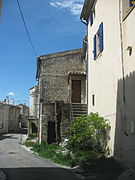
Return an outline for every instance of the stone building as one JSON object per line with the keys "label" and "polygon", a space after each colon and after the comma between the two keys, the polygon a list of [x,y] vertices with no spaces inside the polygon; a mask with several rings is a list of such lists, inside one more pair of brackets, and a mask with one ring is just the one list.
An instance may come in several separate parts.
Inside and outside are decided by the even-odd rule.
{"label": "stone building", "polygon": [[39,141],[46,141],[49,143],[53,142],[57,140],[59,141],[66,136],[67,129],[73,118],[73,117],[77,116],[81,114],[87,114],[86,95],[86,87],[85,62],[82,56],[82,49],[73,50],[62,52],[45,55],[38,57],[37,62],[37,70],[36,77],[38,81],[39,101],[38,129],[39,131]]}
{"label": "stone building", "polygon": [[21,124],[21,127],[27,127],[28,125],[29,111],[29,107],[24,104],[20,104],[16,106],[20,108],[20,115],[19,120]]}
{"label": "stone building", "polygon": [[0,134],[2,134],[10,132],[15,132],[19,130],[19,120],[20,112],[20,108],[9,104],[0,103]]}

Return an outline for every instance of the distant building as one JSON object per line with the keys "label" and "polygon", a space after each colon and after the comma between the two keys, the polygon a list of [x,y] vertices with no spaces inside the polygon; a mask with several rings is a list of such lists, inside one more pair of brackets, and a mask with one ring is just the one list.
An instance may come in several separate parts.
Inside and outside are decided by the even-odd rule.
{"label": "distant building", "polygon": [[87,29],[86,34],[87,32],[87,61],[88,67],[87,65],[88,99],[88,113],[93,112],[98,112],[102,116],[109,119],[111,127],[111,138],[109,144],[111,154],[125,162],[130,166],[135,165],[135,109],[134,111],[135,103],[135,38],[134,34],[135,30],[135,6],[133,1],[127,0],[85,0],[83,8],[81,14],[81,21],[86,24]]}
{"label": "distant building", "polygon": [[20,112],[20,108],[9,104],[0,103],[0,134],[2,134],[12,132],[17,132],[19,129],[19,120]]}
{"label": "distant building", "polygon": [[29,115],[28,128],[28,132],[29,134],[33,133],[37,133],[38,131],[38,127],[39,111],[39,98],[38,100],[39,96],[39,92],[38,88],[39,88],[37,84],[36,86],[35,86],[31,88],[30,88],[29,92],[30,90],[30,108]]}
{"label": "distant building", "polygon": [[16,106],[20,108],[20,113],[19,120],[21,124],[21,127],[28,127],[28,123],[29,113],[29,107],[24,104],[20,104]]}
{"label": "distant building", "polygon": [[39,105],[38,100],[39,94],[38,89],[38,85],[35,86],[31,88],[30,88],[29,92],[30,90],[30,108],[29,117],[37,119],[39,115],[39,113],[38,115],[39,111],[38,108],[39,110]]}

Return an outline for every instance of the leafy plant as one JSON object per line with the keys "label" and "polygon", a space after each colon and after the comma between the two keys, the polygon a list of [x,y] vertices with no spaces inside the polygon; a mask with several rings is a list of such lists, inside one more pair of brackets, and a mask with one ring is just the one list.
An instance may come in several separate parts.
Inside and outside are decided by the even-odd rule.
{"label": "leafy plant", "polygon": [[80,165],[89,160],[90,159],[96,159],[104,155],[108,152],[107,146],[109,138],[110,125],[109,125],[107,120],[102,117],[99,116],[98,113],[92,113],[88,116],[82,116],[75,118],[69,129],[68,137],[68,141],[66,146],[60,146],[56,143],[49,144],[45,143],[25,142],[26,146],[32,147],[31,150],[37,153],[38,153],[38,155],[42,157],[51,159],[55,162],[59,164],[63,164],[64,165],[74,167],[72,166]]}
{"label": "leafy plant", "polygon": [[33,134],[28,134],[28,136],[27,140],[29,140],[33,139],[37,137],[37,134],[35,133],[31,133]]}
{"label": "leafy plant", "polygon": [[72,158],[70,153],[68,152],[63,154],[62,151],[63,151],[63,147],[58,146],[56,143],[49,144],[45,143],[40,143],[42,144],[35,142],[37,143],[33,142],[26,142],[25,145],[32,148],[30,149],[35,152],[40,156],[46,158],[52,159],[55,162],[59,164],[65,165],[68,166],[75,166],[76,164],[75,160]]}
{"label": "leafy plant", "polygon": [[104,154],[108,152],[107,144],[109,139],[109,136],[110,126],[107,120],[102,117],[100,117],[98,113],[91,113],[90,115],[86,116],[81,116],[74,119],[69,129],[69,135],[67,148],[68,148],[73,151],[75,150],[92,151]]}

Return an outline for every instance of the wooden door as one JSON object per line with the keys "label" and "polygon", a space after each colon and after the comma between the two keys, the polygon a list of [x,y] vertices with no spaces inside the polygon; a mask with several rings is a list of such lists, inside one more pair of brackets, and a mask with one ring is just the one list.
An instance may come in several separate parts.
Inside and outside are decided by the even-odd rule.
{"label": "wooden door", "polygon": [[72,80],[72,103],[81,103],[81,80]]}

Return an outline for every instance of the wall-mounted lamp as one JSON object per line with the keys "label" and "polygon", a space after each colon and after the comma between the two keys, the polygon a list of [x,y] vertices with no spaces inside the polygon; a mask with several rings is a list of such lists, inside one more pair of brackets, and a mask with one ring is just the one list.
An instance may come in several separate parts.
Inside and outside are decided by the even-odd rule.
{"label": "wall-mounted lamp", "polygon": [[129,56],[133,55],[132,54],[132,46],[128,46],[126,50],[130,51],[129,52]]}

